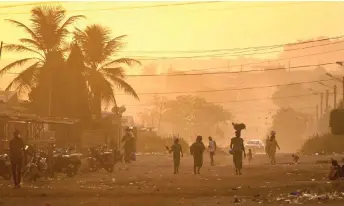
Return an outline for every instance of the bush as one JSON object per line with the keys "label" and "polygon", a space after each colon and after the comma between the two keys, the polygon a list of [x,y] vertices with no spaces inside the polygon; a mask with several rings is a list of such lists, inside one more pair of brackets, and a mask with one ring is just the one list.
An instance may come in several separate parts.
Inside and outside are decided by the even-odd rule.
{"label": "bush", "polygon": [[309,138],[303,145],[300,151],[304,154],[314,154],[316,153],[323,154],[344,153],[344,135],[339,135],[326,134],[322,135],[316,135],[312,137]]}

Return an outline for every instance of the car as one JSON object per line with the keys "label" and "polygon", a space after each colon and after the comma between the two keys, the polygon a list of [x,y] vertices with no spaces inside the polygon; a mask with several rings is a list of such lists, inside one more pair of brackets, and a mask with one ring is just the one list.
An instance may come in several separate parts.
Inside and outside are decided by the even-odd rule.
{"label": "car", "polygon": [[252,153],[265,153],[265,145],[262,140],[256,139],[251,139],[251,140],[246,141],[245,148],[248,153],[249,148],[250,149],[252,150]]}

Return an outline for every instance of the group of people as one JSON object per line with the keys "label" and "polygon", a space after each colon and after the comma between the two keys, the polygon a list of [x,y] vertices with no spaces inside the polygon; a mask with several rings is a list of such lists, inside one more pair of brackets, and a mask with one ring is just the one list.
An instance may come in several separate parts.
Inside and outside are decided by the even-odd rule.
{"label": "group of people", "polygon": [[[246,128],[244,124],[233,124],[235,131],[235,136],[231,139],[229,152],[233,157],[233,161],[235,168],[235,175],[242,175],[243,159],[248,157],[248,162],[251,163],[253,156],[251,149],[246,153],[244,145],[244,141],[241,137],[241,131]],[[194,162],[193,170],[194,174],[200,174],[200,171],[203,165],[203,154],[206,148],[202,140],[202,136],[197,136],[195,142],[191,145],[190,150],[191,155],[193,156]],[[280,148],[276,140],[276,132],[272,131],[266,142],[266,152],[272,164],[276,164],[276,160],[275,156],[277,148],[280,149]],[[174,175],[179,173],[180,160],[183,155],[182,147],[179,143],[179,139],[175,138],[174,143],[170,149],[167,147],[168,150],[171,154],[173,151],[174,171]],[[210,136],[209,138],[209,143],[208,147],[210,156],[211,165],[214,166],[214,156],[217,148],[216,143]]]}
{"label": "group of people", "polygon": [[[194,174],[200,174],[200,171],[203,165],[203,154],[206,148],[203,142],[203,140],[202,136],[196,136],[196,141],[192,144],[190,148],[190,152],[193,157],[194,161],[194,165],[193,168]],[[166,147],[169,152],[174,154],[173,155],[174,169],[174,174],[178,174],[179,173],[180,161],[181,157],[183,157],[183,151],[178,138],[175,138],[174,143],[171,148]],[[214,156],[217,148],[216,143],[212,138],[213,137],[209,137],[209,143],[208,147],[210,156],[211,164],[213,166],[215,165],[214,160]]]}

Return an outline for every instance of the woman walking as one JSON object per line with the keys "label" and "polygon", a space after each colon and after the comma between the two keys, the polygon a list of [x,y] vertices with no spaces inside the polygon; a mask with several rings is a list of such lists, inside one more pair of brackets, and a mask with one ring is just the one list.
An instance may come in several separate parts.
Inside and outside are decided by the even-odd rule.
{"label": "woman walking", "polygon": [[276,164],[276,158],[275,156],[277,148],[280,150],[280,148],[277,142],[276,137],[276,133],[277,132],[273,131],[272,130],[270,138],[268,142],[268,154],[270,158],[271,162],[271,164]]}
{"label": "woman walking", "polygon": [[232,138],[231,141],[230,147],[233,153],[233,162],[235,166],[236,175],[240,175],[243,173],[241,173],[243,158],[243,154],[245,159],[246,158],[246,154],[244,146],[244,141],[241,137],[241,130],[236,130],[235,133],[235,137]]}
{"label": "woman walking", "polygon": [[203,165],[203,153],[205,149],[205,146],[202,141],[202,136],[197,136],[196,141],[196,142],[191,145],[190,150],[191,155],[193,155],[194,161],[194,165],[193,170],[194,168],[194,174],[200,174],[200,170]]}

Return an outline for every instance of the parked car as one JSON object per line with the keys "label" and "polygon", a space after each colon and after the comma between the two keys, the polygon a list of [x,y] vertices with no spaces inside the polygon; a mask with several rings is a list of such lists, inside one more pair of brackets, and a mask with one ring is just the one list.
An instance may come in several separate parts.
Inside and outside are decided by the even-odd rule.
{"label": "parked car", "polygon": [[262,140],[256,139],[251,139],[251,140],[246,141],[245,148],[247,152],[250,148],[251,149],[253,153],[264,153],[265,151],[265,145]]}

